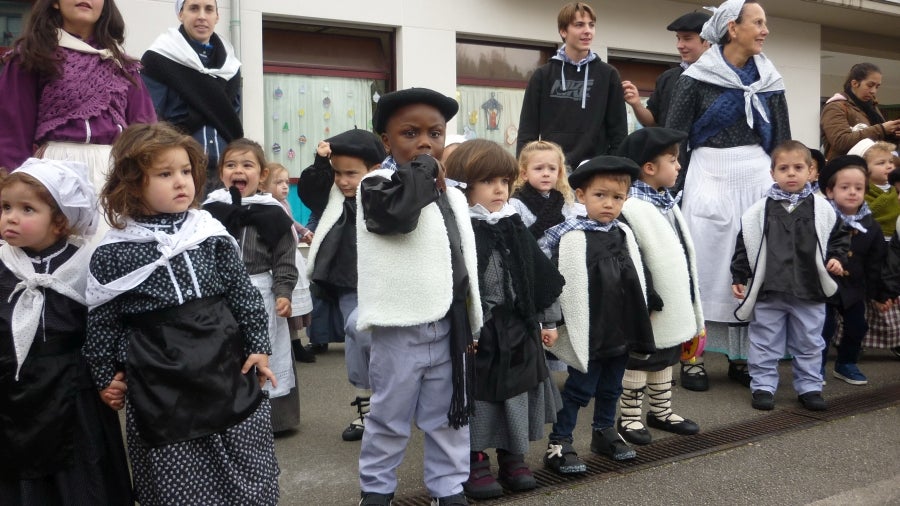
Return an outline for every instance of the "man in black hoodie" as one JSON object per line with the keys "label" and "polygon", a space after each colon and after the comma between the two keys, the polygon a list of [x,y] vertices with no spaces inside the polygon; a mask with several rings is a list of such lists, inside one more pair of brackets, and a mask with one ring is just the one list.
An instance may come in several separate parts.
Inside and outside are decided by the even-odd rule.
{"label": "man in black hoodie", "polygon": [[572,170],[583,160],[614,153],[627,134],[625,105],[620,78],[615,68],[601,61],[598,55],[591,50],[595,29],[596,15],[591,7],[580,2],[564,5],[558,16],[558,29],[564,44],[549,62],[536,70],[526,89],[520,117],[517,153],[529,142],[539,139],[555,142],[561,146],[566,156],[566,162]]}

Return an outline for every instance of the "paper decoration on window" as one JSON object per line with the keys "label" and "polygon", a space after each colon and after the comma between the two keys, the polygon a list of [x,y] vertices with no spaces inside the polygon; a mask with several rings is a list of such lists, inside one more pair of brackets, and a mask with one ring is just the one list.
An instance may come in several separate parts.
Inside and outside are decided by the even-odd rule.
{"label": "paper decoration on window", "polygon": [[378,103],[381,97],[379,93],[376,90],[373,94],[372,99],[373,103]]}
{"label": "paper decoration on window", "polygon": [[352,99],[354,96],[354,92],[351,90],[350,89],[347,93],[347,97],[350,99]]}
{"label": "paper decoration on window", "polygon": [[324,108],[327,109],[329,108],[331,104],[331,100],[330,98],[326,96],[323,100],[322,103]]}
{"label": "paper decoration on window", "polygon": [[355,114],[355,113],[354,109],[350,108],[347,112],[347,116],[350,118],[353,118]]}
{"label": "paper decoration on window", "polygon": [[496,99],[494,91],[490,93],[490,98],[481,105],[481,109],[485,112],[485,126],[486,130],[491,131],[499,130],[500,115],[503,109],[503,105]]}
{"label": "paper decoration on window", "polygon": [[275,121],[279,120],[279,114],[276,110],[276,112],[273,112],[272,119]]}
{"label": "paper decoration on window", "polygon": [[288,132],[290,129],[289,124],[288,122],[284,122],[282,129],[283,132]]}
{"label": "paper decoration on window", "polygon": [[328,121],[331,117],[331,113],[328,111],[326,111],[323,115],[324,120]]}
{"label": "paper decoration on window", "polygon": [[330,133],[331,133],[330,127],[326,126],[324,130],[324,136],[326,137],[330,137]]}
{"label": "paper decoration on window", "polygon": [[281,149],[281,148],[280,144],[276,143],[273,143],[272,148],[273,153],[280,153]]}
{"label": "paper decoration on window", "polygon": [[295,151],[292,148],[288,150],[287,156],[289,160],[294,160],[296,155]]}
{"label": "paper decoration on window", "polygon": [[276,88],[274,91],[274,98],[277,100],[282,98],[283,96],[283,92],[281,88],[280,87],[276,87]]}
{"label": "paper decoration on window", "polygon": [[469,140],[476,139],[477,137],[477,132],[472,128],[468,125],[466,125],[465,127],[464,125],[464,130],[463,134],[466,139]]}
{"label": "paper decoration on window", "polygon": [[478,111],[476,110],[472,110],[474,111],[470,111],[468,119],[469,124],[473,126],[477,125],[478,119]]}
{"label": "paper decoration on window", "polygon": [[299,117],[304,117],[305,115],[305,109],[303,108],[299,108],[301,109],[298,109],[297,113]]}
{"label": "paper decoration on window", "polygon": [[517,126],[513,125],[509,125],[506,130],[506,138],[505,140],[507,144],[511,146],[515,144],[517,140],[518,132]]}
{"label": "paper decoration on window", "polygon": [[299,93],[301,94],[305,94],[306,92],[306,86],[305,84],[301,84],[299,88]]}
{"label": "paper decoration on window", "polygon": [[300,135],[297,140],[298,142],[301,146],[306,144],[307,142],[307,137],[304,135]]}

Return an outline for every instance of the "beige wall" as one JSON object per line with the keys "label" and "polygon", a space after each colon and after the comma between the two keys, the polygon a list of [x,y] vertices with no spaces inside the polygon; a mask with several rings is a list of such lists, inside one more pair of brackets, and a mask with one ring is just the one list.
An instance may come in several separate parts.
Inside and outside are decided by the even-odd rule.
{"label": "beige wall", "polygon": [[[262,140],[263,134],[263,95],[261,34],[263,17],[307,23],[335,24],[395,29],[397,33],[397,82],[399,87],[426,86],[453,96],[456,80],[454,43],[458,34],[516,42],[557,43],[556,16],[563,1],[529,0],[458,0],[451,2],[424,2],[420,0],[359,0],[320,2],[305,0],[243,0],[241,21],[244,86],[244,123],[247,136]],[[764,50],[785,77],[794,138],[813,145],[818,143],[819,61],[820,38],[819,25],[781,19],[770,19],[771,34]],[[664,28],[673,18],[697,8],[696,4],[656,0],[602,1],[590,2],[599,15],[594,49],[605,59],[608,52],[625,51],[657,55],[675,55],[673,35]],[[177,24],[172,0],[131,0],[119,3],[128,27],[126,48],[132,55],[140,55],[162,29]],[[216,30],[227,39],[229,30],[229,0],[219,0],[221,17]]]}

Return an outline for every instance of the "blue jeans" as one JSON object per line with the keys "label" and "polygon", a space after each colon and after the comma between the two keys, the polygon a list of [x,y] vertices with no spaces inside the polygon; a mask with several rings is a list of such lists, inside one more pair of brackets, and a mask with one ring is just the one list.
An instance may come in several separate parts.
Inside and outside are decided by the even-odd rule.
{"label": "blue jeans", "polygon": [[557,422],[553,424],[549,439],[558,441],[562,440],[571,441],[580,408],[587,406],[592,398],[595,400],[592,427],[595,431],[614,426],[617,403],[622,392],[622,381],[626,367],[628,354],[618,356],[592,360],[588,364],[588,373],[583,373],[571,367],[568,368],[569,375],[561,394],[563,403],[562,407],[557,413]]}
{"label": "blue jeans", "polygon": [[863,340],[868,330],[868,326],[865,315],[866,311],[866,301],[860,301],[847,308],[837,305],[827,304],[825,321],[822,334],[825,341],[825,348],[823,352],[823,366],[827,360],[828,351],[836,330],[836,313],[841,314],[843,321],[843,332],[840,345],[837,346],[837,354],[836,363],[843,364],[857,364]]}
{"label": "blue jeans", "polygon": [[311,322],[306,332],[309,338],[310,343],[317,344],[327,344],[330,342],[344,342],[345,337],[344,332],[344,323],[342,314],[338,304],[312,295],[313,309],[311,316]]}

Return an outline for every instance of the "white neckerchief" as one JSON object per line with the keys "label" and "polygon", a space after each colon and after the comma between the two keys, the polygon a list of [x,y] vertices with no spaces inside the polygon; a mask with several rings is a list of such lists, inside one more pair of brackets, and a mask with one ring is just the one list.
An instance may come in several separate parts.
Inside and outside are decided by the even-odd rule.
{"label": "white neckerchief", "polygon": [[480,204],[477,204],[469,208],[469,212],[470,218],[486,222],[491,225],[495,224],[502,219],[516,214],[516,210],[507,201],[500,210],[493,212],[488,211],[485,207]]}
{"label": "white neckerchief", "polygon": [[785,90],[782,77],[764,54],[753,55],[760,79],[748,86],[743,84],[740,78],[725,60],[719,47],[714,46],[704,52],[698,60],[685,70],[684,75],[706,83],[725,88],[743,90],[745,103],[745,113],[748,126],[752,128],[754,124],[752,109],[756,109],[764,121],[769,122],[761,102],[757,94],[759,93]]}
{"label": "white neckerchief", "polygon": [[208,238],[215,236],[227,237],[237,250],[238,246],[236,240],[230,235],[222,224],[206,211],[190,210],[184,222],[179,230],[171,234],[150,229],[130,219],[126,220],[126,226],[123,230],[113,229],[108,232],[98,247],[108,244],[123,242],[156,242],[160,257],[154,261],[104,285],[100,283],[92,274],[88,272],[86,299],[89,309],[93,309],[138,286],[150,276],[157,268],[168,264],[171,259],[189,250],[194,249]]}
{"label": "white neckerchief", "polygon": [[[246,197],[241,196],[241,205],[259,204],[264,205],[281,205],[277,200],[268,193],[257,193]],[[215,202],[233,204],[232,198],[228,189],[220,188],[208,194],[207,198],[203,203],[203,205]]]}
{"label": "white neckerchief", "polygon": [[226,52],[226,59],[221,68],[206,68],[195,51],[177,28],[170,28],[165,32],[160,34],[148,49],[182,65],[198,72],[215,76],[228,80],[235,76],[240,69],[241,64],[234,55],[234,50],[230,43],[221,37],[217,37],[223,45]]}
{"label": "white neckerchief", "polygon": [[0,260],[20,281],[14,288],[6,302],[10,303],[15,293],[22,292],[13,309],[11,327],[16,357],[16,381],[22,365],[29,352],[39,326],[44,307],[45,297],[41,288],[48,288],[81,304],[85,304],[84,296],[88,262],[91,254],[91,248],[81,247],[75,254],[52,273],[36,273],[30,257],[20,248],[4,244],[0,248]]}
{"label": "white neckerchief", "polygon": [[109,49],[98,49],[91,46],[82,40],[70,34],[62,29],[57,29],[58,45],[78,52],[97,55],[104,60],[111,60],[117,64],[121,69],[124,65],[114,55]]}

